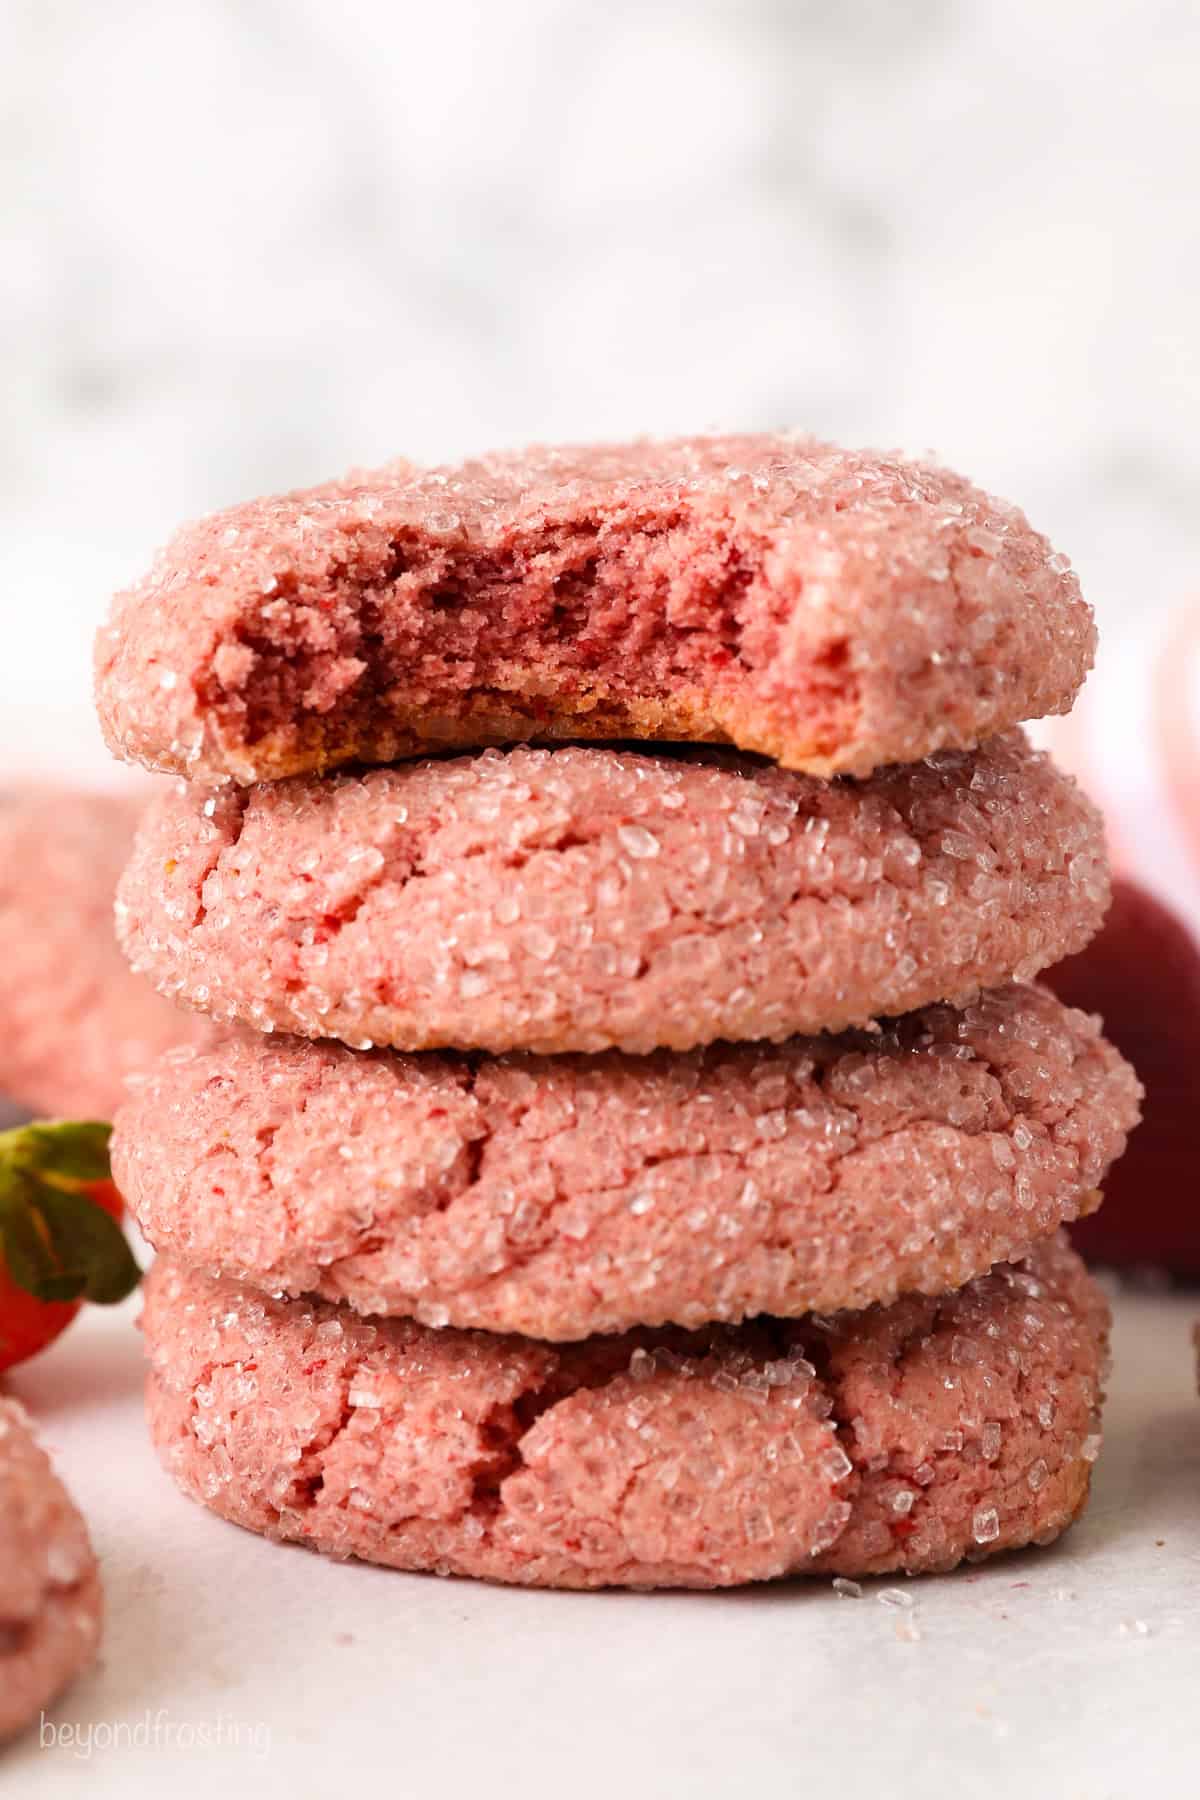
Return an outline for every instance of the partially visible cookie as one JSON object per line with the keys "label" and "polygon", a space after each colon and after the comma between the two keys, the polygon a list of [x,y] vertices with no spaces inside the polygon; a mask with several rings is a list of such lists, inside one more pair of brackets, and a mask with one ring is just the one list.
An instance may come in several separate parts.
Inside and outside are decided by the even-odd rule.
{"label": "partially visible cookie", "polygon": [[747,435],[522,451],[421,472],[406,465],[240,506],[183,529],[141,584],[118,597],[96,647],[97,701],[106,736],[116,754],[191,776],[269,779],[349,762],[384,763],[429,750],[547,738],[723,741],[817,774],[858,773],[976,742],[1026,719],[1068,710],[1095,652],[1093,620],[1067,563],[1017,510],[940,467],[787,435]]}
{"label": "partially visible cookie", "polygon": [[18,1403],[0,1394],[0,1741],[16,1733],[40,1712],[94,1658],[100,1634],[102,1595],[96,1562],[83,1521],[34,1438],[26,1415]]}
{"label": "partially visible cookie", "polygon": [[675,756],[579,747],[517,750],[215,793],[177,783],[146,816],[119,895],[118,931],[134,966],[164,992],[218,1017],[305,1035],[420,1049],[643,1051],[840,1029],[1033,974],[1089,940],[1108,906],[1108,875],[1100,818],[1078,788],[1014,733],[971,754],[947,754],[861,782],[825,783],[719,752]]}
{"label": "partially visible cookie", "polygon": [[1058,1535],[1084,1506],[1094,1456],[1108,1314],[1101,1296],[1064,1242],[1049,1240],[1018,1269],[1003,1267],[948,1298],[788,1324],[768,1320],[695,1334],[642,1332],[558,1348],[523,1338],[430,1329],[405,1320],[368,1321],[318,1302],[276,1300],[159,1258],[146,1281],[149,1425],[163,1463],[187,1493],[242,1526],[328,1552],[410,1569],[556,1587],[652,1586],[717,1587],[805,1572],[856,1575],[937,1570]]}
{"label": "partially visible cookie", "polygon": [[113,927],[113,896],[144,800],[36,787],[0,792],[0,953],[5,974],[0,989],[0,1095],[37,1114],[54,1117],[109,1118],[125,1094],[125,1076],[151,1062],[169,1046],[205,1037],[203,1022],[167,1003],[130,972],[117,947]]}
{"label": "partially visible cookie", "polygon": [[1089,1019],[1034,988],[990,992],[963,1015],[942,1007],[906,1017],[884,1032],[716,1048],[688,1055],[480,1059],[370,1053],[245,1032],[203,1051],[171,1053],[137,1085],[115,1121],[113,1173],[148,1240],[173,1256],[275,1292],[316,1292],[359,1309],[562,1341],[641,1324],[685,1324],[861,1306],[909,1291],[941,1293],[1011,1258],[1099,1202],[1098,1188],[1137,1116],[1138,1082]]}

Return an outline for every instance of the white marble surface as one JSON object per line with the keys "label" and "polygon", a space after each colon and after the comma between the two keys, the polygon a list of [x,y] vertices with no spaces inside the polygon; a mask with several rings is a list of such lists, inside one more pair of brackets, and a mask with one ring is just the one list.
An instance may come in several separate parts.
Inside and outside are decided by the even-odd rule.
{"label": "white marble surface", "polygon": [[267,1800],[323,1800],[352,1788],[452,1800],[483,1794],[538,1800],[727,1800],[734,1794],[886,1795],[889,1800],[1146,1800],[1191,1800],[1200,1745],[1194,1690],[1200,1626],[1200,1420],[1188,1334],[1197,1299],[1125,1296],[1117,1304],[1116,1366],[1091,1508],[1060,1546],[900,1587],[909,1608],[880,1602],[897,1583],[866,1583],[861,1599],[839,1599],[827,1582],[787,1584],[720,1595],[573,1595],[508,1590],[333,1563],[241,1533],[184,1501],[156,1467],[141,1423],[139,1347],[125,1317],[94,1313],[13,1384],[42,1419],[48,1443],[92,1523],[107,1583],[109,1618],[102,1666],[51,1709],[47,1731],[28,1734],[3,1759],[10,1792],[35,1800],[76,1794],[206,1800],[215,1790]]}
{"label": "white marble surface", "polygon": [[8,1],[0,62],[0,400],[0,580],[7,652],[0,662],[0,751],[28,766],[104,768],[87,710],[87,635],[106,597],[183,515],[403,450],[424,459],[527,438],[792,422],[847,439],[930,447],[1023,503],[1075,559],[1117,645],[1143,614],[1200,585],[1200,228],[1193,174],[1200,161],[1200,10],[1179,0],[612,0],[442,0],[436,7],[379,0]]}

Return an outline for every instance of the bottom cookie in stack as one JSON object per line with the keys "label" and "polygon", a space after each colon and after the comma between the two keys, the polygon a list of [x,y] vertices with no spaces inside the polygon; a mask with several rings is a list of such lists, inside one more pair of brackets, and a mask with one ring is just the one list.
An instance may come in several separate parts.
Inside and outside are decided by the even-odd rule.
{"label": "bottom cookie in stack", "polygon": [[1108,1319],[1102,1294],[1059,1236],[941,1299],[912,1298],[859,1312],[686,1331],[669,1328],[560,1344],[364,1317],[320,1301],[278,1299],[161,1257],[148,1278],[145,1313],[151,1431],[163,1461],[186,1492],[236,1523],[274,1537],[395,1567],[553,1587],[718,1587],[802,1573],[849,1576],[946,1570],[963,1560],[1054,1539],[1083,1509],[1096,1452]]}

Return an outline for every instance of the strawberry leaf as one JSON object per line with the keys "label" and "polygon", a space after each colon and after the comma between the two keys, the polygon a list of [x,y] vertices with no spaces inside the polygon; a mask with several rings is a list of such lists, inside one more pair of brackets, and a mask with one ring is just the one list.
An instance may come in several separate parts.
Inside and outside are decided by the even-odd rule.
{"label": "strawberry leaf", "polygon": [[141,1272],[118,1223],[103,1209],[85,1195],[42,1185],[33,1195],[32,1204],[44,1226],[63,1278],[78,1282],[77,1293],[95,1304],[114,1304],[125,1298],[140,1282]]}
{"label": "strawberry leaf", "polygon": [[110,1179],[109,1144],[111,1126],[100,1121],[32,1123],[0,1135],[0,1158],[12,1166],[54,1178],[86,1184]]}
{"label": "strawberry leaf", "polygon": [[110,1305],[124,1298],[140,1281],[140,1271],[116,1219],[88,1190],[111,1180],[108,1150],[110,1126],[97,1122],[36,1123],[0,1134],[0,1253],[14,1283],[43,1301],[87,1300]]}
{"label": "strawberry leaf", "polygon": [[54,1250],[31,1205],[27,1184],[6,1183],[0,1194],[0,1246],[9,1275],[15,1284],[43,1302],[72,1301],[81,1297],[84,1283],[80,1274],[63,1272]]}

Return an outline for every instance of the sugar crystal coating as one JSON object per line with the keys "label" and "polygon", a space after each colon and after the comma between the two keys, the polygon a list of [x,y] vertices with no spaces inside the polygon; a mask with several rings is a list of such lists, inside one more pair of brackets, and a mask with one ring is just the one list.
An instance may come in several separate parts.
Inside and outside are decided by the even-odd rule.
{"label": "sugar crystal coating", "polygon": [[789,434],[521,451],[426,471],[403,465],[234,508],[182,529],[141,584],[118,597],[96,647],[98,710],[116,753],[196,777],[272,778],[349,761],[384,762],[429,749],[543,737],[723,740],[821,775],[916,760],[943,746],[968,746],[1023,719],[1068,709],[1094,655],[1094,628],[1074,574],[1019,511],[944,469],[873,451],[845,450]]}
{"label": "sugar crystal coating", "polygon": [[83,1521],[34,1438],[27,1416],[17,1402],[0,1395],[0,1741],[10,1737],[31,1721],[94,1656],[99,1639],[102,1597],[96,1562]]}
{"label": "sugar crystal coating", "polygon": [[[162,1462],[188,1494],[243,1526],[324,1551],[405,1568],[548,1586],[722,1586],[809,1571],[841,1576],[948,1569],[960,1560],[1052,1539],[1085,1504],[1091,1468],[1081,1448],[1095,1428],[1108,1317],[1102,1297],[1064,1241],[1048,1240],[1019,1268],[1002,1267],[950,1297],[790,1324],[769,1320],[696,1334],[639,1332],[559,1348],[522,1338],[429,1329],[406,1320],[366,1320],[311,1300],[275,1300],[160,1258],[147,1280],[144,1328],[150,1363],[147,1410]],[[1059,1406],[1053,1433],[1037,1425],[1037,1401],[1052,1390]],[[912,1508],[898,1515],[889,1500],[901,1486],[914,1494]],[[985,1457],[983,1433],[1000,1423],[1001,1448]],[[953,1344],[968,1340],[974,1353],[964,1371],[953,1357]],[[1047,1475],[1035,1491],[1026,1477],[1037,1460]],[[941,1448],[951,1424],[959,1447]]]}
{"label": "sugar crystal coating", "polygon": [[[809,1353],[837,1388],[836,1416],[848,1426],[848,1448],[860,1482],[851,1521],[821,1565],[829,1573],[862,1574],[945,1569],[1026,1543],[1048,1544],[1081,1509],[1100,1442],[1099,1408],[1107,1365],[1108,1308],[1102,1293],[1062,1236],[1041,1245],[1019,1266],[1003,1266],[941,1302],[912,1298],[870,1314],[873,1329],[860,1331],[852,1315],[841,1315],[826,1328],[827,1358]],[[1053,1424],[1042,1423],[1049,1404]],[[900,1493],[912,1498],[896,1507]]]}
{"label": "sugar crystal coating", "polygon": [[125,1076],[153,1061],[167,1047],[206,1036],[204,1025],[184,1010],[169,1005],[132,975],[117,947],[113,927],[113,897],[144,801],[34,787],[0,793],[0,942],[6,974],[0,998],[0,1093],[34,1112],[52,1116],[109,1118],[123,1096]]}
{"label": "sugar crystal coating", "polygon": [[150,1242],[178,1259],[278,1292],[316,1292],[360,1309],[558,1340],[664,1322],[684,1324],[860,1306],[912,1290],[939,1294],[1024,1251],[1098,1200],[1097,1189],[1137,1115],[1138,1083],[1089,1018],[1066,1009],[1042,989],[989,992],[964,1014],[943,1006],[907,1016],[885,1030],[678,1054],[483,1058],[396,1055],[242,1032],[208,1051],[171,1053],[137,1087],[115,1121],[113,1170]]}
{"label": "sugar crystal coating", "polygon": [[215,1016],[299,1034],[412,1048],[648,1051],[837,1029],[1034,974],[1089,939],[1109,900],[1101,821],[1077,787],[1014,733],[973,753],[948,753],[859,782],[826,783],[717,751],[671,756],[579,747],[498,751],[320,780],[309,778],[216,793],[182,783],[164,794],[144,822],[118,901],[118,933],[135,967],[168,994]]}

